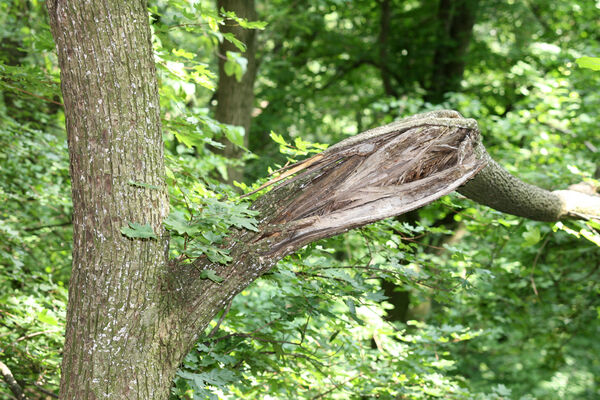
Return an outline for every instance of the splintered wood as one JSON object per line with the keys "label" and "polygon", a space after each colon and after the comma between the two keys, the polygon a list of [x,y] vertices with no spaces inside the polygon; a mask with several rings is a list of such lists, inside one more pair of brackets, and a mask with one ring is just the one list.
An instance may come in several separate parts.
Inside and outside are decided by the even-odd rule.
{"label": "splintered wood", "polygon": [[480,139],[478,127],[474,120],[462,118],[456,111],[441,110],[415,116],[353,136],[308,159],[290,166],[278,177],[263,185],[279,184],[257,202],[257,209],[269,209],[269,215],[264,221],[268,224],[256,241],[269,240],[269,253],[286,253],[312,241],[326,237],[382,219],[398,215],[423,206],[453,191],[480,171],[486,164],[486,160],[475,152]]}

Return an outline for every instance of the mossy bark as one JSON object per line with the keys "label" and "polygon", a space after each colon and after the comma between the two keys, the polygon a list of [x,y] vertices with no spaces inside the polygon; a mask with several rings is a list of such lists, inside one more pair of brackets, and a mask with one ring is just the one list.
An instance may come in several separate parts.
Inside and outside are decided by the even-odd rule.
{"label": "mossy bark", "polygon": [[488,206],[499,211],[535,220],[551,222],[558,221],[565,218],[593,218],[598,219],[600,215],[600,197],[596,195],[570,190],[549,191],[531,184],[524,182],[512,175],[489,156],[481,143],[476,150],[480,159],[485,160],[486,166],[475,177],[458,189],[459,193],[477,202]]}
{"label": "mossy bark", "polygon": [[561,204],[559,199],[550,192],[535,186],[526,183],[513,176],[490,157],[482,146],[478,149],[481,156],[486,160],[487,166],[475,177],[458,190],[463,195],[475,201],[500,211],[527,218],[545,221],[555,221],[559,219],[561,214]]}

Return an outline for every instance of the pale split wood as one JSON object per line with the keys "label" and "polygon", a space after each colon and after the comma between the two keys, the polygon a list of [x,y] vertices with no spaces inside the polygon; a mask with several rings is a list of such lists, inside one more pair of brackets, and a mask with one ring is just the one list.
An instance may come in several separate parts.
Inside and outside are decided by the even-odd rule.
{"label": "pale split wood", "polygon": [[476,121],[464,118],[454,111],[441,110],[415,116],[353,136],[308,159],[290,166],[280,175],[261,187],[279,184],[256,203],[259,210],[268,204],[270,209],[269,214],[263,221],[265,228],[255,241],[267,240],[269,244],[267,254],[287,253],[304,244],[385,218],[395,216],[423,206],[453,191],[479,172],[488,162],[475,151],[480,140],[479,130]]}

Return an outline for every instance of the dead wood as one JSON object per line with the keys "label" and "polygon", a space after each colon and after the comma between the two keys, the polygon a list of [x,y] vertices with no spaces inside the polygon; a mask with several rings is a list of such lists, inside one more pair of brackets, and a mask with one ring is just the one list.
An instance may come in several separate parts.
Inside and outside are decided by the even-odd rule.
{"label": "dead wood", "polygon": [[261,187],[277,184],[272,190],[257,200],[255,207],[265,215],[260,233],[253,242],[267,243],[265,255],[273,256],[286,254],[312,241],[337,234],[381,219],[398,215],[423,206],[453,191],[484,168],[487,160],[475,153],[480,137],[476,121],[464,118],[454,111],[443,110],[418,115],[353,136],[306,160],[290,166],[279,176]]}

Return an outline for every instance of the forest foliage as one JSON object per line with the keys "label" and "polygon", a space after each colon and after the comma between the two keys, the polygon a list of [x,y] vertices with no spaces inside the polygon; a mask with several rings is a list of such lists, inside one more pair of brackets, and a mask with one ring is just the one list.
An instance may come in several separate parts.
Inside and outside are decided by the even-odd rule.
{"label": "forest foliage", "polygon": [[[171,256],[191,260],[202,255],[222,264],[231,259],[220,245],[233,229],[256,229],[257,217],[242,194],[260,186],[275,169],[359,132],[423,111],[448,107],[478,121],[488,152],[511,172],[546,189],[560,189],[582,181],[594,182],[600,172],[599,105],[600,3],[592,1],[457,1],[450,16],[437,10],[451,1],[353,0],[257,1],[258,21],[246,21],[206,0],[150,0],[149,10],[158,73],[171,210],[165,224],[172,234]],[[535,222],[503,214],[452,194],[422,209],[306,246],[287,258],[233,299],[203,334],[178,371],[172,390],[172,399],[398,399],[597,399],[600,395],[600,224],[590,221]],[[43,1],[0,0],[0,357],[30,398],[44,399],[57,393],[70,271],[72,234],[69,165],[58,66]],[[232,35],[220,33],[219,26],[227,18],[258,32],[256,96],[251,132],[214,120],[218,57],[226,57],[226,72],[238,79],[246,72],[245,46]],[[226,140],[244,149],[243,156],[229,160],[221,150]],[[228,184],[228,167],[243,168],[245,181]],[[141,225],[121,229],[129,237],[152,237]],[[218,44],[227,39],[239,50],[218,55]],[[453,37],[445,22],[469,34]],[[0,381],[0,397],[12,396],[8,387]],[[222,279],[207,270],[206,279]]]}

